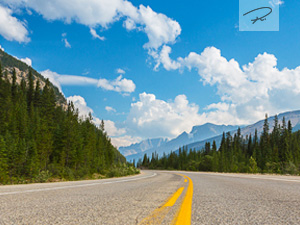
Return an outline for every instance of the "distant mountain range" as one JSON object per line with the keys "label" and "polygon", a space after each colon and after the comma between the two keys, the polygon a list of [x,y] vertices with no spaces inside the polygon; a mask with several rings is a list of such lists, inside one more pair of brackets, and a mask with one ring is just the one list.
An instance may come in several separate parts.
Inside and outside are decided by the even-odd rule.
{"label": "distant mountain range", "polygon": [[[152,153],[155,152],[161,156],[165,153],[168,154],[172,151],[177,151],[179,147],[186,146],[190,149],[200,150],[204,147],[206,142],[212,143],[215,139],[218,147],[221,141],[223,132],[229,132],[233,135],[237,132],[238,126],[233,126],[217,125],[208,123],[200,126],[194,126],[191,132],[189,133],[184,132],[177,137],[169,141],[162,142],[158,145],[144,145],[145,141],[140,143],[132,145],[128,147],[123,147],[119,149],[123,155],[125,151],[129,154],[125,155],[128,161],[137,160],[143,157],[145,153],[151,157]],[[300,109],[299,111],[295,111],[283,113],[278,115],[279,122],[281,125],[283,117],[285,117],[286,123],[290,120],[293,127],[293,131],[300,130]],[[254,135],[256,129],[257,129],[259,137],[263,130],[264,119],[255,123],[241,128],[241,133],[244,137],[251,134]],[[273,129],[274,123],[274,116],[268,118],[270,133]],[[161,139],[150,139],[145,142],[148,143],[152,143],[152,140],[163,140]],[[143,146],[145,148],[140,148],[139,146]]]}
{"label": "distant mountain range", "polygon": [[167,154],[181,147],[191,143],[197,142],[211,138],[221,134],[224,132],[233,131],[237,129],[237,126],[216,125],[214,124],[209,123],[199,126],[194,126],[191,132],[189,133],[184,132],[177,137],[173,139],[168,141],[165,139],[149,139],[136,144],[134,144],[128,147],[120,147],[119,150],[126,157],[128,161],[132,161],[134,158],[136,161],[140,158],[146,153],[151,156],[152,152],[156,152],[161,156],[164,152]]}
{"label": "distant mountain range", "polygon": [[143,141],[139,143],[133,144],[127,147],[120,147],[119,149],[120,153],[126,157],[126,156],[133,155],[147,151],[148,149],[157,148],[164,144],[169,140],[161,138],[157,138],[155,139],[151,139],[143,140]]}

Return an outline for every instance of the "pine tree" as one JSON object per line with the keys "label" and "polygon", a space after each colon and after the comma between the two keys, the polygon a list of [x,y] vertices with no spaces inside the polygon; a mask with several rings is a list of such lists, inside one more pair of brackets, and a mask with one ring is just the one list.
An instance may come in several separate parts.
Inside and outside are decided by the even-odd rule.
{"label": "pine tree", "polygon": [[8,159],[6,147],[5,141],[3,137],[1,135],[0,137],[0,183],[4,184],[7,183],[8,179]]}
{"label": "pine tree", "polygon": [[34,84],[32,72],[30,69],[28,76],[29,83],[29,87],[27,93],[27,101],[28,109],[30,109],[30,106],[33,101],[34,97]]}
{"label": "pine tree", "polygon": [[12,80],[12,84],[11,88],[12,98],[14,102],[16,100],[17,90],[17,86],[16,79],[17,81],[16,75],[16,71],[17,70],[13,69]]}
{"label": "pine tree", "polygon": [[38,80],[37,79],[34,93],[34,106],[36,107],[40,107],[41,105],[41,96],[40,81]]}

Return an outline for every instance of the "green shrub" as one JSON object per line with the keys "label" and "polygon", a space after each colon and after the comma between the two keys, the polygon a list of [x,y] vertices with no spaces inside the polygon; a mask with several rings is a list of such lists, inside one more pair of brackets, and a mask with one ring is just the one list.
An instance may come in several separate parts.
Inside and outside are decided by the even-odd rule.
{"label": "green shrub", "polygon": [[35,176],[34,181],[35,182],[39,183],[43,183],[47,182],[52,175],[51,174],[48,170],[46,171],[40,171],[38,175]]}
{"label": "green shrub", "polygon": [[290,162],[285,164],[284,172],[287,174],[297,175],[299,173],[298,169],[293,162],[289,161]]}

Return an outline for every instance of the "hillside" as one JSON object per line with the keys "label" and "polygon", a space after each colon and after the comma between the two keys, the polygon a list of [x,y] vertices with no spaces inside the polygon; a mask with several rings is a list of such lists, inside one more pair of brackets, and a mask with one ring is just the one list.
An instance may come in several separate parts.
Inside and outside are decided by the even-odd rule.
{"label": "hillside", "polygon": [[[48,181],[52,179],[67,180],[120,176],[133,174],[139,172],[134,168],[126,163],[126,159],[120,153],[111,143],[110,139],[105,131],[105,125],[104,123],[99,127],[93,124],[91,116],[80,120],[78,111],[74,106],[72,102],[64,107],[66,100],[49,81],[41,77],[38,73],[30,72],[31,68],[27,67],[22,63],[5,53],[1,52],[5,70],[0,69],[0,184],[15,183],[42,182]],[[20,69],[16,67],[19,63]],[[17,78],[17,70],[19,75]],[[10,75],[10,70],[13,70]]]}
{"label": "hillside", "polygon": [[[25,63],[8,54],[0,49],[0,63],[2,66],[2,68],[4,75],[6,72],[11,82],[11,80],[13,71],[15,68],[17,79],[17,83],[20,84],[22,79],[28,80],[28,76],[29,70],[32,72],[33,78],[34,81],[39,80],[41,88],[45,87],[46,80],[43,76],[31,67],[29,66]],[[56,98],[56,100],[57,104],[62,105],[66,108],[67,104],[67,102],[63,95],[60,92],[57,87],[50,83],[51,88],[53,88]]]}

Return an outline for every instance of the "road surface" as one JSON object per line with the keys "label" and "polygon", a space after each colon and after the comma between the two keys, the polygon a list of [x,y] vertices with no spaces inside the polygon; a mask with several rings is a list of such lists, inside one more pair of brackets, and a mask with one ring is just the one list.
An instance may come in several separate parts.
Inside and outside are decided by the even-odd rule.
{"label": "road surface", "polygon": [[197,225],[202,224],[300,224],[300,177],[284,176],[251,175],[169,171],[142,171],[141,175],[130,177],[98,180],[39,184],[0,186],[0,224],[142,224],[193,224]]}

